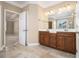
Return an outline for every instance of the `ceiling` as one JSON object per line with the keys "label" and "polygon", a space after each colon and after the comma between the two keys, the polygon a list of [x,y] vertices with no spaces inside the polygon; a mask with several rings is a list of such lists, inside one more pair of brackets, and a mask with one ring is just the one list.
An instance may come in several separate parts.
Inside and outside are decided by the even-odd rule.
{"label": "ceiling", "polygon": [[[62,1],[6,1],[6,2],[14,5],[18,7],[22,8],[28,4],[37,4],[43,7],[44,8],[46,8],[52,5],[54,5],[64,2]],[[65,10],[61,13],[57,13],[54,15],[49,15],[48,17],[52,19],[52,18],[56,19],[60,19],[60,17],[63,18],[65,18],[71,15],[73,11],[73,9],[69,11]],[[8,12],[7,11],[7,16],[9,19],[13,19],[11,18],[16,16],[16,14]],[[57,10],[57,12],[58,12],[58,11]]]}
{"label": "ceiling", "polygon": [[8,11],[6,11],[6,18],[8,21],[12,21],[17,15],[18,17],[18,14]]}
{"label": "ceiling", "polygon": [[47,8],[49,6],[58,4],[64,1],[6,1],[4,2],[9,3],[18,7],[22,8],[28,4],[37,4],[44,8]]}

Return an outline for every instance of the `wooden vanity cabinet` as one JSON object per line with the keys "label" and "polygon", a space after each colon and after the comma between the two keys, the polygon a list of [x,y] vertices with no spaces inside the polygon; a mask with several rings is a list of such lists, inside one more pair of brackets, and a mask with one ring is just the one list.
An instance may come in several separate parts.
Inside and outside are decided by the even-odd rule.
{"label": "wooden vanity cabinet", "polygon": [[49,38],[50,38],[49,41],[50,47],[56,48],[56,33],[50,33]]}
{"label": "wooden vanity cabinet", "polygon": [[39,40],[40,44],[42,44],[46,46],[49,46],[49,32],[45,31],[40,31],[39,34]]}
{"label": "wooden vanity cabinet", "polygon": [[40,31],[39,34],[39,40],[40,44],[44,45],[44,33]]}
{"label": "wooden vanity cabinet", "polygon": [[50,33],[46,31],[40,31],[39,34],[39,43],[43,45],[47,46],[61,50],[73,53],[76,53],[76,33],[74,32],[60,32],[54,33]]}
{"label": "wooden vanity cabinet", "polygon": [[76,53],[76,34],[73,32],[58,32],[57,35],[57,48],[68,52],[75,53]]}

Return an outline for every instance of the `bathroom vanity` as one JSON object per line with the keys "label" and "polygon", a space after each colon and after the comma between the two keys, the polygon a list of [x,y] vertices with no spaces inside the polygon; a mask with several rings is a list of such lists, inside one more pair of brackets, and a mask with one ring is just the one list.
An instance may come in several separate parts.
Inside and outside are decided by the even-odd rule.
{"label": "bathroom vanity", "polygon": [[[75,26],[74,22],[75,24],[74,16],[70,15],[72,16],[64,18],[58,19],[54,19],[48,18],[48,29],[45,30],[41,29],[43,30],[39,30],[39,43],[42,45],[50,47],[61,50],[75,54],[76,52],[76,31]],[[70,22],[70,20],[71,20],[71,21]]]}
{"label": "bathroom vanity", "polygon": [[[47,13],[48,21],[43,22],[42,20],[42,23],[45,24],[44,26],[43,24],[42,31],[41,29],[40,31],[39,29],[39,43],[42,45],[50,47],[61,50],[75,54],[76,54],[76,30],[75,15],[75,7],[71,8],[73,9],[66,10],[64,11],[62,6],[61,6],[57,9],[55,9],[51,7],[51,8],[47,10],[48,15]],[[45,27],[46,23],[49,23],[47,25],[49,26],[46,28]],[[60,7],[63,11],[60,12],[59,9]],[[74,6],[76,5],[72,4],[70,5],[74,5]],[[43,30],[43,29],[47,29],[45,30]],[[56,13],[51,13],[54,12]]]}
{"label": "bathroom vanity", "polygon": [[74,53],[75,55],[76,51],[76,33],[74,32],[61,32],[51,33],[48,31],[39,31],[39,43],[42,45],[50,47],[61,50],[72,53]]}

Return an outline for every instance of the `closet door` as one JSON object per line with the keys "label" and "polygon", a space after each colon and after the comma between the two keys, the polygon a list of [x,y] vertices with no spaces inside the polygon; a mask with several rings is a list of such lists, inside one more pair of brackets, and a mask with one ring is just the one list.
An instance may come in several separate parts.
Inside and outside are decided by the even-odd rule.
{"label": "closet door", "polygon": [[27,34],[26,36],[27,31],[26,26],[26,19],[27,21],[26,16],[26,11],[25,11],[21,13],[20,12],[19,21],[19,43],[25,46],[26,44],[26,40]]}

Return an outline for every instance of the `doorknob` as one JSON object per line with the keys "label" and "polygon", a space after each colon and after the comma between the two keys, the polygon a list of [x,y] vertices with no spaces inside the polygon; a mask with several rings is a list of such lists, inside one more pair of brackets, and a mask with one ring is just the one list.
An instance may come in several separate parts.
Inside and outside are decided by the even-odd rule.
{"label": "doorknob", "polygon": [[28,30],[24,30],[22,31],[26,31]]}

